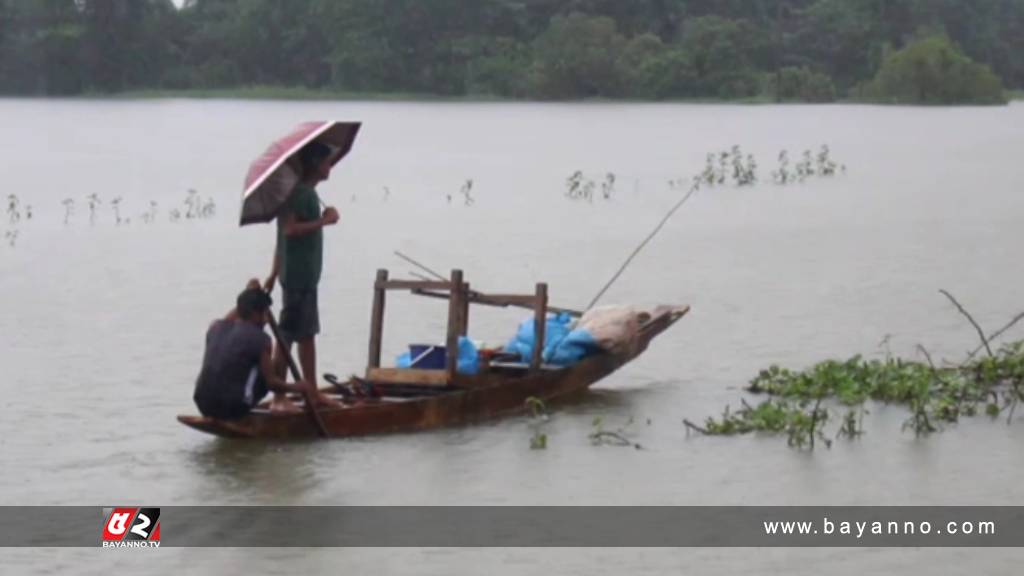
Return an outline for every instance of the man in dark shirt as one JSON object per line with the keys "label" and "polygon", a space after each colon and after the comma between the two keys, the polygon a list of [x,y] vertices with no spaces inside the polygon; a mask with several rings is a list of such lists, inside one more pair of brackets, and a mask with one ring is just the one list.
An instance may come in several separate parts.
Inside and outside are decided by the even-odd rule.
{"label": "man in dark shirt", "polygon": [[[331,150],[328,146],[314,141],[303,147],[298,156],[302,174],[301,179],[278,214],[278,236],[272,270],[263,287],[270,292],[279,278],[282,286],[283,298],[280,327],[286,345],[290,350],[292,343],[297,343],[302,376],[308,382],[317,382],[315,338],[320,331],[318,301],[318,286],[321,276],[323,257],[323,228],[337,223],[340,216],[334,207],[326,207],[321,214],[321,201],[314,186],[328,179],[332,166],[330,159]],[[275,372],[283,378],[286,366],[282,355],[275,357]],[[283,400],[283,396],[278,395],[277,404]]]}
{"label": "man in dark shirt", "polygon": [[288,384],[274,372],[272,361],[272,340],[263,330],[272,301],[269,295],[260,288],[258,281],[253,280],[237,298],[236,307],[225,318],[212,323],[206,335],[206,345],[201,371],[197,379],[194,399],[203,416],[221,419],[236,419],[245,416],[267,394],[268,388],[276,392],[301,392],[310,386],[305,382]]}

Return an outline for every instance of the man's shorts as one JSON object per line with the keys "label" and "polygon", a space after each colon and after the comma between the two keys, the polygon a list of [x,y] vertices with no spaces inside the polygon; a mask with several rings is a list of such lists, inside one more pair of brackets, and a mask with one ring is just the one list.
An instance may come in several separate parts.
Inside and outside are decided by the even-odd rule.
{"label": "man's shorts", "polygon": [[290,344],[316,336],[320,331],[317,290],[298,290],[294,291],[283,289],[283,308],[281,314],[280,326],[283,338]]}

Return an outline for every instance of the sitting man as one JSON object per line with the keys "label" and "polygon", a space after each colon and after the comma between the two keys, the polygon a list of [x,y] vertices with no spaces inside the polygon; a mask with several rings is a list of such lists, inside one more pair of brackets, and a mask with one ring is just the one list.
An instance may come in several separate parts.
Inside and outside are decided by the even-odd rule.
{"label": "sitting man", "polygon": [[[236,307],[223,319],[214,321],[208,330],[202,368],[196,383],[194,400],[203,416],[221,419],[238,419],[249,413],[270,390],[281,393],[302,392],[312,387],[306,382],[289,384],[275,374],[272,361],[272,340],[263,330],[272,301],[269,295],[261,289],[258,281],[253,280],[237,298]],[[312,390],[319,403],[330,403],[317,392]]]}

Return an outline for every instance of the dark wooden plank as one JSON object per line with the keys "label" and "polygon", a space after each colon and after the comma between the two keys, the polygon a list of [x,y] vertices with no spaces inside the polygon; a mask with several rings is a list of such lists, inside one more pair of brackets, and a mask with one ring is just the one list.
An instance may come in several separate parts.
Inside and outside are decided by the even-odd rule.
{"label": "dark wooden plank", "polygon": [[535,295],[494,294],[488,294],[478,293],[475,297],[476,301],[487,304],[491,303],[496,304],[513,306],[523,306],[532,308],[537,300]]}
{"label": "dark wooden plank", "polygon": [[419,289],[428,290],[449,290],[451,286],[450,282],[441,281],[419,280],[388,280],[384,281],[379,281],[375,284],[375,288],[380,288],[386,290],[415,290]]}
{"label": "dark wooden plank", "polygon": [[535,313],[534,323],[535,335],[535,339],[530,368],[533,372],[541,368],[546,328],[547,302],[547,285],[544,283],[538,283],[536,287],[535,301],[534,305]]}
{"label": "dark wooden plank", "polygon": [[[494,307],[505,308],[512,307],[533,310],[536,299],[536,295],[516,297],[516,301],[525,298],[522,302],[511,302],[500,300],[493,295],[470,291],[469,298],[470,303],[475,304]],[[449,293],[444,293],[419,289],[413,289],[412,293],[420,296],[446,300],[450,298]],[[582,312],[577,310],[566,308],[552,306],[548,306],[548,311],[554,313],[564,313],[577,318],[582,316]]]}
{"label": "dark wooden plank", "polygon": [[454,377],[457,369],[458,341],[460,334],[460,326],[459,319],[462,307],[463,291],[463,272],[457,269],[451,271],[449,308],[446,344],[446,371],[450,379]]}
{"label": "dark wooden plank", "polygon": [[436,370],[403,369],[393,368],[375,368],[367,371],[366,379],[374,383],[404,384],[446,387],[449,383],[448,375],[444,371]]}
{"label": "dark wooden plank", "polygon": [[469,283],[463,283],[460,316],[460,335],[464,336],[468,336],[469,317],[471,300],[469,296],[472,292],[471,292]]}
{"label": "dark wooden plank", "polygon": [[388,278],[388,271],[380,268],[377,272],[374,293],[371,318],[368,362],[368,369],[380,367],[383,332],[383,328],[386,296],[386,290],[379,285],[386,283]]}

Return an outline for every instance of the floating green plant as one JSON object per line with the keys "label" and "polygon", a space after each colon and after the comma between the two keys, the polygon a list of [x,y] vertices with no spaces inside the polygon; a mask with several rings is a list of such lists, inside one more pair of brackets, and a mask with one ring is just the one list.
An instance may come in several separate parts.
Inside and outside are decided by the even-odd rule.
{"label": "floating green plant", "polygon": [[[1004,327],[988,336],[952,295],[942,291],[972,323],[980,335],[986,354],[978,357],[976,349],[962,364],[938,366],[925,346],[917,346],[923,361],[896,358],[887,353],[884,359],[866,359],[858,355],[844,361],[829,359],[799,372],[774,365],[760,372],[746,388],[747,392],[771,397],[754,407],[743,401],[741,410],[733,411],[727,407],[720,418],[707,418],[702,427],[684,420],[688,429],[709,435],[731,435],[755,432],[786,433],[792,447],[813,449],[816,438],[828,446],[822,427],[832,419],[836,411],[845,408],[835,437],[857,438],[864,433],[862,422],[869,401],[906,406],[909,414],[902,426],[920,436],[938,431],[943,426],[983,412],[994,419],[1006,412],[1006,424],[1011,423],[1017,407],[1024,398],[1024,341],[1011,342],[994,351],[990,343],[1024,318],[1024,312]],[[888,337],[881,344],[888,346]]]}
{"label": "floating green plant", "polygon": [[548,436],[542,430],[549,420],[549,417],[546,405],[541,399],[531,396],[526,399],[524,403],[526,408],[530,415],[530,419],[529,426],[532,432],[530,440],[530,450],[542,450],[547,448]]}
{"label": "floating green plant", "polygon": [[604,429],[603,417],[595,417],[592,422],[592,431],[588,436],[592,444],[596,446],[607,446],[632,447],[638,450],[643,449],[640,444],[632,441],[628,436],[627,428],[633,423],[634,419],[631,416],[624,426],[616,430],[612,431]]}
{"label": "floating green plant", "polygon": [[791,447],[813,449],[817,440],[829,447],[832,441],[826,437],[823,430],[825,424],[831,416],[830,411],[821,405],[822,398],[812,400],[767,399],[754,407],[743,401],[740,410],[733,411],[727,406],[718,420],[709,416],[701,427],[684,419],[688,429],[707,435],[726,436],[756,432],[785,433]]}

